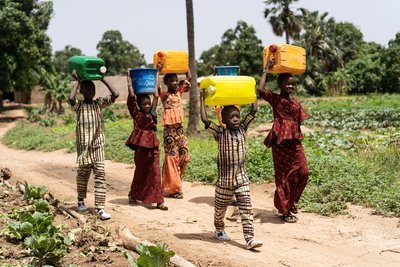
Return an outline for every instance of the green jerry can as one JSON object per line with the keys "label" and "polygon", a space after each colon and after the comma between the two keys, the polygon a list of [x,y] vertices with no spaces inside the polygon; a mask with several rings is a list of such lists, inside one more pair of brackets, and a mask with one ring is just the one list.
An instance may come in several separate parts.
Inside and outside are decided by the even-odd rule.
{"label": "green jerry can", "polygon": [[83,80],[98,80],[103,79],[107,70],[105,66],[105,61],[101,58],[97,57],[85,56],[72,56],[67,62],[67,70],[70,75],[74,69],[75,69],[79,78]]}

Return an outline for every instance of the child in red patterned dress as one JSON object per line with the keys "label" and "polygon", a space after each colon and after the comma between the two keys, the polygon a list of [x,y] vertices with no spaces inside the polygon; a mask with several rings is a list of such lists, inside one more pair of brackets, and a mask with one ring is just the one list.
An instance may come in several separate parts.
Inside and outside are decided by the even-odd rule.
{"label": "child in red patterned dress", "polygon": [[274,204],[282,216],[284,222],[291,223],[297,222],[297,218],[294,214],[299,213],[295,205],[299,200],[307,184],[309,172],[307,166],[307,162],[301,140],[303,139],[300,127],[301,122],[309,117],[301,105],[299,101],[291,96],[295,91],[295,80],[292,74],[286,73],[279,74],[278,79],[278,85],[280,89],[280,94],[273,93],[271,90],[264,90],[268,69],[274,62],[270,60],[265,67],[261,76],[259,85],[257,89],[261,97],[271,105],[273,112],[274,120],[273,125],[269,133],[264,142],[267,147],[271,147],[274,165],[276,190],[274,197]]}
{"label": "child in red patterned dress", "polygon": [[[131,82],[129,70],[127,76],[128,89],[129,93],[127,101],[127,105],[131,116],[133,120],[134,128],[126,143],[126,145],[135,151],[134,159],[135,165],[135,170],[129,194],[129,204],[137,204],[138,200],[146,204],[157,203],[157,208],[161,210],[168,210],[168,208],[164,203],[163,191],[161,185],[161,180],[159,166],[159,141],[155,133],[156,129],[157,119],[156,109],[158,101],[158,96],[157,89],[151,104],[150,96],[146,94],[135,95]],[[158,85],[158,70],[157,72],[157,87]]]}

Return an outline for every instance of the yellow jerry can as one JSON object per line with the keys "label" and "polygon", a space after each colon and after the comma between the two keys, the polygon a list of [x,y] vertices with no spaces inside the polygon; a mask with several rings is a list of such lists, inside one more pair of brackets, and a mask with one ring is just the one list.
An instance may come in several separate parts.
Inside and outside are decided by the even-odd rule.
{"label": "yellow jerry can", "polygon": [[154,53],[153,58],[153,64],[154,68],[156,68],[159,61],[163,64],[163,68],[160,70],[160,74],[173,73],[186,73],[188,70],[188,52],[186,51],[172,50],[162,50]]}
{"label": "yellow jerry can", "polygon": [[240,105],[249,104],[253,103],[256,99],[255,87],[256,83],[254,77],[244,76],[214,76],[203,79],[200,83],[200,89],[205,89],[205,105],[212,106]]}
{"label": "yellow jerry can", "polygon": [[306,52],[304,48],[298,46],[286,44],[274,44],[264,48],[263,67],[272,56],[275,60],[275,64],[270,68],[269,73],[276,74],[282,73],[301,74],[305,72],[306,68]]}

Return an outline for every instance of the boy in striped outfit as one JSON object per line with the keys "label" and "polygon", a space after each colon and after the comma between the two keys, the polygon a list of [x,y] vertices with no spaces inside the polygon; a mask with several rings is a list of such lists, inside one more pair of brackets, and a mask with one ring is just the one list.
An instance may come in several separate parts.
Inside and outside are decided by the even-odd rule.
{"label": "boy in striped outfit", "polygon": [[247,249],[253,249],[262,246],[262,242],[254,239],[253,217],[249,186],[249,181],[244,166],[246,154],[246,132],[251,122],[254,120],[258,105],[256,100],[252,105],[252,109],[241,123],[239,109],[235,106],[224,106],[221,113],[222,117],[222,122],[227,126],[225,128],[208,120],[204,103],[204,97],[205,93],[203,89],[200,94],[200,98],[201,118],[206,128],[214,137],[218,143],[218,177],[215,190],[215,201],[214,224],[216,228],[215,236],[218,240],[227,241],[231,239],[225,232],[224,217],[228,206],[231,202],[234,194],[240,213],[243,229],[243,233]]}
{"label": "boy in striped outfit", "polygon": [[[78,202],[77,212],[84,212],[88,211],[83,201],[86,197],[88,181],[92,170],[94,174],[94,184],[95,208],[100,219],[105,220],[110,219],[111,215],[104,211],[106,195],[106,187],[104,161],[105,160],[104,153],[105,140],[104,135],[104,126],[102,113],[103,109],[111,105],[120,94],[104,79],[100,79],[112,93],[105,97],[100,97],[93,99],[95,95],[95,86],[93,81],[85,80],[80,80],[75,70],[71,74],[77,81],[72,90],[69,96],[69,102],[72,108],[76,113],[76,133],[77,159],[78,167],[76,180],[77,184]],[[83,96],[84,100],[76,100],[77,88],[80,87],[80,92]]]}

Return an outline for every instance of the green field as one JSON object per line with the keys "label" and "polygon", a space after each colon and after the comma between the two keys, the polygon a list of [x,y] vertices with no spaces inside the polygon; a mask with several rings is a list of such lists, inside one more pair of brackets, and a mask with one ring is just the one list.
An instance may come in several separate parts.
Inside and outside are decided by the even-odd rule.
{"label": "green field", "polygon": [[[304,210],[330,216],[346,212],[346,203],[353,203],[373,208],[379,214],[400,216],[400,163],[400,95],[382,95],[365,97],[349,97],[337,99],[305,99],[300,100],[312,116],[304,125],[316,131],[305,136],[304,145],[310,169],[310,179],[301,201],[300,205]],[[4,136],[2,142],[8,146],[20,149],[50,151],[63,148],[70,152],[75,151],[74,134],[74,114],[68,113],[59,118],[46,114],[42,114],[37,108],[28,111],[28,122],[21,122]],[[132,122],[128,116],[125,105],[115,105],[105,113],[106,127],[106,157],[111,160],[131,164],[133,160],[133,154],[124,144],[132,128]],[[203,129],[200,137],[189,137],[189,146],[191,161],[183,178],[189,181],[201,181],[212,185],[216,178],[216,162],[217,148],[216,143]],[[246,165],[249,177],[253,183],[273,182],[274,172],[271,151],[263,145],[263,137],[248,138],[248,159]],[[272,121],[272,115],[270,107],[261,101],[255,126]],[[158,137],[162,141],[162,131],[159,125]],[[247,107],[242,107],[242,114],[246,113]],[[204,154],[205,149],[210,153]]]}

